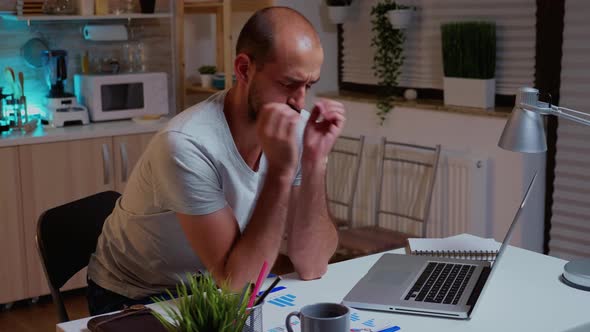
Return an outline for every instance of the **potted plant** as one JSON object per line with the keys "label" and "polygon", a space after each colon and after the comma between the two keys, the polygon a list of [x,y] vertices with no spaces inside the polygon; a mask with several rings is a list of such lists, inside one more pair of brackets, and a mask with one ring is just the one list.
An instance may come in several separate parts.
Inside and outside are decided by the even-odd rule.
{"label": "potted plant", "polygon": [[379,99],[377,105],[377,112],[382,125],[387,115],[393,107],[393,101],[395,90],[398,85],[398,80],[404,59],[403,54],[403,45],[405,41],[405,35],[402,30],[393,28],[388,20],[387,12],[403,7],[392,0],[383,0],[373,7],[371,11],[373,30],[374,34],[371,45],[376,48],[373,67],[375,75],[379,80],[378,85],[380,86],[379,95]]}
{"label": "potted plant", "polygon": [[[165,304],[167,300],[163,298],[153,298],[154,302],[159,304],[165,313],[165,316],[153,310],[153,314],[169,332],[215,331],[224,332],[242,332],[250,313],[247,309],[250,287],[246,287],[243,294],[236,294],[228,290],[226,284],[218,289],[212,277],[208,274],[199,276],[187,275],[187,280],[176,287],[178,297],[175,301],[175,307]],[[174,298],[172,293],[168,291],[169,298]]]}
{"label": "potted plant", "polygon": [[217,70],[216,66],[209,65],[205,65],[198,68],[198,69],[201,79],[201,84],[203,88],[211,88],[212,86],[212,78],[214,74],[215,74]]}
{"label": "potted plant", "polygon": [[328,16],[332,23],[337,24],[342,24],[346,20],[349,15],[350,10],[352,2],[352,0],[326,0],[328,11]]}
{"label": "potted plant", "polygon": [[444,105],[451,105],[484,108],[493,108],[495,97],[496,36],[496,30],[495,23],[485,22],[454,22],[441,25],[442,46],[444,73]]}
{"label": "potted plant", "polygon": [[387,12],[388,19],[390,23],[394,29],[404,29],[408,27],[412,21],[415,10],[415,7],[402,5],[401,4],[397,4],[396,8],[392,9]]}

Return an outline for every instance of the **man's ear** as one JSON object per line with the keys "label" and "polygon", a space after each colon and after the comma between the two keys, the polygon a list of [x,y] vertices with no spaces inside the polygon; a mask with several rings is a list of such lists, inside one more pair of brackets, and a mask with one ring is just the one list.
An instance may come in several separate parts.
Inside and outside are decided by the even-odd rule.
{"label": "man's ear", "polygon": [[236,56],[234,63],[234,72],[236,76],[236,80],[245,84],[248,84],[250,79],[249,74],[250,71],[254,65],[249,56],[243,53],[241,53]]}

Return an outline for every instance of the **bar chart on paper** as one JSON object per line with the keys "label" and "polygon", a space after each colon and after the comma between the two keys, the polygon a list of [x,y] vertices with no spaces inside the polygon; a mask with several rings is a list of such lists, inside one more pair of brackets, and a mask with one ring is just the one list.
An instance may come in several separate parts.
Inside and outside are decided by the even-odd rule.
{"label": "bar chart on paper", "polygon": [[[303,306],[315,303],[311,299],[313,295],[308,293],[303,290],[290,287],[289,285],[275,287],[265,299],[264,328],[264,332],[286,332],[285,319],[289,313],[300,310]],[[351,332],[395,332],[400,330],[400,327],[395,325],[390,319],[394,317],[379,317],[370,311],[361,311],[350,307],[350,324]],[[290,321],[292,329],[297,332],[301,332],[300,322],[296,317]]]}
{"label": "bar chart on paper", "polygon": [[296,306],[296,296],[292,294],[286,294],[270,299],[272,300],[265,301],[268,303],[282,308],[285,307],[292,307]]}

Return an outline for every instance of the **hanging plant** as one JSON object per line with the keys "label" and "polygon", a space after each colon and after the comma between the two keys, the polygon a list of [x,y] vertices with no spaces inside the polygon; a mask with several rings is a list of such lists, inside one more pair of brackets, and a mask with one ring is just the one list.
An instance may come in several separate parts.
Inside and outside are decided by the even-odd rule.
{"label": "hanging plant", "polygon": [[383,0],[371,9],[372,22],[374,34],[371,45],[377,48],[374,57],[373,69],[376,76],[379,80],[378,84],[381,88],[377,105],[377,114],[382,125],[385,120],[387,115],[393,107],[393,103],[395,89],[398,85],[398,80],[404,59],[402,52],[405,39],[405,35],[403,30],[393,28],[389,22],[387,12],[391,10],[402,9],[410,9],[411,7],[397,4],[394,0]]}

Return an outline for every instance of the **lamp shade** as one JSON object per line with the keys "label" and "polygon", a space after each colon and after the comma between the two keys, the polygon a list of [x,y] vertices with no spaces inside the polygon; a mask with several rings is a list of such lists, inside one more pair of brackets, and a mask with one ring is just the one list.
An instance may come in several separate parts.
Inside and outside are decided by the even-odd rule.
{"label": "lamp shade", "polygon": [[515,107],[510,117],[505,126],[499,141],[498,146],[506,150],[517,152],[530,153],[538,153],[545,152],[547,148],[543,122],[540,114],[517,107]]}
{"label": "lamp shade", "polygon": [[538,153],[545,152],[547,148],[543,121],[540,114],[520,107],[520,103],[526,103],[534,106],[538,101],[538,90],[531,88],[521,88],[518,92],[516,100],[516,104],[505,126],[497,146],[503,149],[516,152],[531,153]]}

